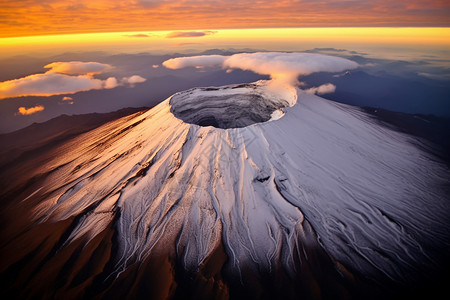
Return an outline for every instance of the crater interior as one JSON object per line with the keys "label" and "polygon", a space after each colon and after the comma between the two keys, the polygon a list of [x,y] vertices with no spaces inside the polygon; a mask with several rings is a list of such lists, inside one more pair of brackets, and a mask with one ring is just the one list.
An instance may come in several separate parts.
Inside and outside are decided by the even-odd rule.
{"label": "crater interior", "polygon": [[194,124],[201,126],[211,126],[224,129],[231,128],[242,128],[257,123],[265,122],[271,119],[272,113],[284,107],[288,106],[288,102],[278,99],[274,99],[265,95],[262,89],[261,91],[256,84],[242,84],[233,86],[219,87],[197,88],[175,94],[170,100],[171,112],[178,118],[187,123]]}

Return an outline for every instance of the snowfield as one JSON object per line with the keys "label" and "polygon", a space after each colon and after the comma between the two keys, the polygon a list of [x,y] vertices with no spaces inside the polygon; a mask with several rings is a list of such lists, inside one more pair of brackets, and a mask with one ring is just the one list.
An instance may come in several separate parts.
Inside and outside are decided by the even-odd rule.
{"label": "snowfield", "polygon": [[[196,269],[222,239],[231,264],[237,268],[241,265],[269,268],[279,260],[287,268],[293,264],[291,251],[297,243],[309,243],[301,239],[305,221],[309,222],[327,251],[337,260],[363,273],[380,272],[398,281],[408,273],[416,271],[414,262],[433,264],[432,256],[420,245],[439,237],[446,197],[438,188],[446,169],[415,147],[412,138],[379,125],[359,109],[330,101],[299,91],[299,100],[294,106],[283,108],[288,112],[279,120],[253,124],[247,127],[224,129],[185,123],[170,112],[180,107],[169,105],[177,98],[185,114],[197,110],[205,116],[205,107],[209,107],[208,97],[220,97],[210,102],[223,103],[222,95],[228,97],[228,102],[250,95],[254,97],[264,95],[267,84],[262,82],[238,88],[196,89],[176,94],[153,109],[122,124],[111,124],[87,135],[64,150],[64,155],[45,167],[56,170],[37,194],[50,193],[48,200],[35,209],[37,220],[63,220],[90,210],[68,238],[68,243],[85,235],[94,236],[113,218],[115,209],[120,208],[121,214],[117,224],[122,243],[120,250],[122,257],[117,263],[117,272],[154,251],[164,251],[165,245],[175,244],[178,249],[184,249],[183,261],[187,269]],[[234,117],[220,106],[211,108],[217,119]],[[272,112],[290,103],[277,99],[278,106],[264,112],[267,121]],[[236,110],[245,118],[249,105]]]}
{"label": "snowfield", "polygon": [[195,272],[222,246],[227,258],[223,268],[236,275],[283,268],[289,276],[304,272],[302,264],[314,259],[315,248],[325,251],[342,277],[351,277],[352,272],[378,281],[408,282],[431,267],[439,269],[436,260],[444,255],[449,246],[447,237],[448,197],[443,188],[446,184],[446,167],[416,145],[421,141],[382,125],[358,108],[332,102],[291,87],[286,89],[275,88],[268,82],[261,81],[257,83],[216,88],[198,88],[178,93],[144,113],[114,121],[82,135],[60,148],[53,159],[40,167],[39,174],[46,174],[39,187],[30,189],[22,200],[33,204],[33,219],[37,224],[54,223],[76,218],[58,249],[63,249],[78,241],[88,244],[108,228],[115,228],[117,246],[109,278],[117,278],[129,268],[151,256],[168,255],[178,260],[184,270]]}

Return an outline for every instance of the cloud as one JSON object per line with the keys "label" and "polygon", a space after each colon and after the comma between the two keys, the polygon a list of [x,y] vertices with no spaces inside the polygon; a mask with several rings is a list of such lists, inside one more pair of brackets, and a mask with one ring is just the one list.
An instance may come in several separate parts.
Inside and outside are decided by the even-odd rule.
{"label": "cloud", "polygon": [[336,86],[330,83],[325,84],[321,85],[318,87],[314,87],[306,90],[307,93],[321,95],[330,93],[334,93],[336,89]]}
{"label": "cloud", "polygon": [[124,34],[126,35],[122,35],[126,37],[137,38],[143,38],[150,37],[150,35],[146,34]]}
{"label": "cloud", "polygon": [[107,78],[104,82],[103,88],[104,87],[106,89],[111,89],[116,87],[119,86],[117,79],[114,77],[111,77]]}
{"label": "cloud", "polygon": [[196,37],[201,37],[214,34],[217,32],[215,31],[188,31],[190,32],[182,31],[178,31],[176,32],[172,32],[166,35],[168,36],[165,37],[170,38],[177,38]]}
{"label": "cloud", "polygon": [[62,102],[59,102],[59,104],[74,104],[74,102],[72,97],[65,96],[62,98]]}
{"label": "cloud", "polygon": [[0,82],[0,99],[12,97],[31,96],[48,96],[66,94],[72,94],[83,91],[87,91],[97,89],[111,89],[119,86],[128,85],[132,87],[136,84],[146,81],[146,79],[137,75],[125,78],[120,82],[114,77],[110,77],[105,80],[97,79],[92,76],[103,72],[112,68],[111,65],[92,62],[81,62],[75,61],[73,62],[56,62],[44,66],[51,69],[45,73],[31,75],[21,78]]}
{"label": "cloud", "polygon": [[306,75],[317,72],[338,72],[349,69],[353,69],[357,67],[358,63],[343,58],[331,56],[312,53],[293,53],[271,52],[261,52],[259,53],[242,53],[233,55],[226,59],[224,63],[224,68],[237,68],[252,71],[259,74],[266,75],[270,75],[272,79],[288,81],[293,83],[297,81],[297,77],[301,75]]}
{"label": "cloud", "polygon": [[164,66],[170,69],[177,69],[187,67],[200,67],[220,65],[225,69],[237,69],[248,70],[263,75],[270,75],[272,79],[279,81],[284,81],[293,84],[298,84],[297,77],[301,75],[306,75],[317,72],[339,72],[358,67],[357,63],[344,58],[312,53],[295,53],[273,52],[259,52],[257,53],[240,53],[229,56],[213,55],[174,58],[163,62]]}
{"label": "cloud", "polygon": [[[201,68],[207,66],[219,65],[228,72],[232,69],[239,69],[251,71],[263,75],[269,75],[271,78],[268,88],[272,91],[285,94],[290,104],[294,105],[297,99],[292,98],[292,93],[288,91],[302,83],[298,81],[298,76],[305,75],[317,72],[340,72],[349,69],[353,69],[358,67],[357,63],[344,58],[312,53],[296,53],[274,52],[259,52],[255,53],[240,53],[229,56],[215,55],[210,55],[187,57],[179,57],[162,62],[164,66],[171,69],[177,69],[187,67],[192,67]],[[334,92],[335,86],[331,85],[329,86],[320,87],[314,92],[321,93]]]}
{"label": "cloud", "polygon": [[337,78],[347,76],[351,74],[350,71],[345,71],[344,73],[338,74],[333,75],[334,78]]}
{"label": "cloud", "polygon": [[313,48],[315,49],[304,51],[306,52],[315,53],[330,54],[334,54],[353,55],[358,55],[362,56],[367,55],[367,53],[349,50],[345,49],[329,48]]}
{"label": "cloud", "polygon": [[162,63],[166,68],[173,69],[179,69],[187,67],[203,67],[223,65],[223,64],[228,57],[220,55],[205,55],[203,56],[181,57],[167,60]]}
{"label": "cloud", "polygon": [[33,107],[27,108],[23,107],[19,107],[18,110],[15,115],[30,115],[36,113],[45,109],[44,106],[40,105],[38,105]]}
{"label": "cloud", "polygon": [[49,69],[46,73],[58,73],[72,75],[93,75],[102,73],[112,68],[112,66],[108,64],[104,64],[95,62],[88,62],[73,61],[69,62],[54,62],[49,64],[43,67]]}
{"label": "cloud", "polygon": [[418,72],[417,75],[431,79],[436,80],[450,80],[450,74],[433,74],[425,72]]}
{"label": "cloud", "polygon": [[70,76],[65,74],[51,73],[46,73],[44,74],[37,74],[31,75],[18,79],[11,80],[3,82],[0,82],[0,99],[10,97],[33,96],[47,96],[63,94],[71,94],[82,91],[86,91],[94,89],[102,89],[104,86],[104,82],[99,79],[95,79],[88,76]]}
{"label": "cloud", "polygon": [[128,86],[133,87],[138,83],[142,83],[146,81],[146,79],[138,75],[134,75],[130,77],[124,77],[122,80],[122,84],[125,85],[130,85]]}
{"label": "cloud", "polygon": [[131,84],[141,83],[146,81],[146,79],[138,75],[134,75],[130,77],[124,77],[123,79],[126,83]]}

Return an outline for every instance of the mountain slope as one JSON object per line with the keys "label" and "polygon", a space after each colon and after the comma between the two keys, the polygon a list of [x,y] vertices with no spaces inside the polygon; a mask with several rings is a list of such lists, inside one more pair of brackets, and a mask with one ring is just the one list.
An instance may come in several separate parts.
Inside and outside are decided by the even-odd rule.
{"label": "mountain slope", "polygon": [[145,108],[124,108],[117,111],[109,113],[96,113],[70,116],[66,115],[62,115],[43,123],[35,123],[22,129],[6,134],[0,134],[0,166],[1,169],[4,164],[12,162],[26,152],[34,152],[41,147],[50,146],[67,141],[67,140],[80,134],[86,132],[112,120],[140,111],[147,109]]}
{"label": "mountain slope", "polygon": [[24,297],[60,297],[69,294],[75,297],[83,297],[222,298],[297,298],[352,298],[389,296],[400,287],[411,288],[437,272],[445,272],[449,235],[447,223],[450,215],[447,202],[448,168],[414,145],[420,142],[408,135],[383,127],[361,109],[329,101],[292,88],[275,89],[264,81],[253,84],[188,90],[174,95],[149,111],[111,122],[84,134],[37,158],[32,165],[23,165],[11,171],[17,179],[2,191],[2,257],[8,257],[1,264],[3,291]]}

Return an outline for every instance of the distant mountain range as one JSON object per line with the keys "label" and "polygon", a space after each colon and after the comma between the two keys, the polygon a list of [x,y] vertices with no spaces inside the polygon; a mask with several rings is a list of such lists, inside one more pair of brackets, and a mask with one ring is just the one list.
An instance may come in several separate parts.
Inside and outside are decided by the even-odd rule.
{"label": "distant mountain range", "polygon": [[35,123],[22,129],[6,134],[0,134],[0,170],[5,164],[12,163],[17,159],[23,160],[28,158],[32,159],[40,151],[45,151],[50,147],[55,147],[80,134],[93,129],[105,123],[136,112],[148,109],[149,108],[124,108],[117,111],[109,113],[95,113],[76,115],[62,115],[42,123]]}

